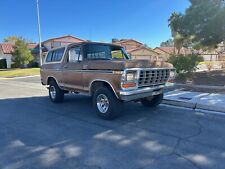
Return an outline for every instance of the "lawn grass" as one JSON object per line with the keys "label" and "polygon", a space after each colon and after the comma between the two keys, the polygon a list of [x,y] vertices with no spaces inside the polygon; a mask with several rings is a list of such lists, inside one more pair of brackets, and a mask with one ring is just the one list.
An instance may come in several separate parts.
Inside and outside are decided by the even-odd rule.
{"label": "lawn grass", "polygon": [[28,68],[24,69],[12,69],[4,70],[0,69],[0,77],[4,77],[8,78],[13,77],[20,77],[24,76],[39,75],[40,73],[40,69],[38,68]]}

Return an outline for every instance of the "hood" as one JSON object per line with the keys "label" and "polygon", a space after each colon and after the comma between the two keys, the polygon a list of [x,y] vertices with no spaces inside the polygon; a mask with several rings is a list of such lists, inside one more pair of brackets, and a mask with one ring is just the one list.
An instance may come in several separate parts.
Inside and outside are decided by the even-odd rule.
{"label": "hood", "polygon": [[96,60],[94,61],[89,61],[88,65],[88,69],[99,70],[123,70],[127,68],[173,68],[172,64],[161,61],[152,61],[152,62],[148,60]]}

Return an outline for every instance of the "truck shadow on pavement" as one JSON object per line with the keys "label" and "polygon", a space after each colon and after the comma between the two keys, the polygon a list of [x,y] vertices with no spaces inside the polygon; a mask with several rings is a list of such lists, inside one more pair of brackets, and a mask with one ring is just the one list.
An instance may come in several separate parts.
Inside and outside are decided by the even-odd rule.
{"label": "truck shadow on pavement", "polygon": [[[17,169],[22,168],[50,168],[54,169],[59,168],[97,169],[101,168],[112,169],[137,169],[158,168],[163,169],[180,168],[184,169],[201,168],[224,168],[225,153],[224,136],[224,123],[220,126],[215,125],[220,121],[225,120],[187,110],[182,110],[174,108],[169,108],[162,105],[155,109],[148,109],[141,106],[140,104],[128,103],[124,106],[122,116],[112,121],[106,121],[97,118],[93,110],[90,97],[76,95],[66,97],[65,102],[61,104],[54,104],[49,101],[48,97],[32,97],[0,100],[0,161],[0,168],[4,169],[9,168]],[[220,139],[210,139],[211,137],[215,138],[220,135]],[[215,126],[206,125],[210,122]]]}

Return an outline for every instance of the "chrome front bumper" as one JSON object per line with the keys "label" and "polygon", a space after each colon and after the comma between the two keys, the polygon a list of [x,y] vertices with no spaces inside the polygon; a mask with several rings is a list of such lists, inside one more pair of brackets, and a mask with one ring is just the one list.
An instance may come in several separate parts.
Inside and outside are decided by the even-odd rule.
{"label": "chrome front bumper", "polygon": [[130,101],[139,99],[151,96],[158,95],[162,93],[163,93],[163,87],[164,89],[165,85],[159,85],[161,86],[151,87],[147,87],[139,89],[127,91],[120,91],[119,96],[120,94],[120,99],[126,101]]}

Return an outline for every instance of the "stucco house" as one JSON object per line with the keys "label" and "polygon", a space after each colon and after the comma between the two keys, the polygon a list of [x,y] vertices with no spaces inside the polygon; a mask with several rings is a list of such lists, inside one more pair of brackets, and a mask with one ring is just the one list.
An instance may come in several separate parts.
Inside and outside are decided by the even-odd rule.
{"label": "stucco house", "polygon": [[154,47],[154,51],[158,53],[159,53],[159,54],[164,60],[168,60],[170,56],[173,52],[171,54],[171,51],[169,51],[165,50],[160,47],[156,47],[155,49]]}
{"label": "stucco house", "polygon": [[0,45],[0,60],[4,60],[6,61],[6,65],[7,67],[5,68],[11,68],[12,60],[12,54],[11,54],[13,50],[13,44],[9,43],[3,43],[1,44]]}
{"label": "stucco house", "polygon": [[[154,48],[154,51],[160,54],[160,56],[164,58],[164,60],[168,60],[170,56],[178,53],[178,51],[175,47],[171,46],[172,47],[158,47]],[[192,52],[191,50],[186,48],[182,47],[180,51],[180,54],[185,55],[191,54]]]}
{"label": "stucco house", "polygon": [[127,52],[132,58],[133,59],[139,59],[156,60],[162,60],[161,56],[156,52],[142,43],[137,41],[133,39],[127,39],[117,40],[113,39],[112,42],[114,44],[119,45],[124,47],[124,48]]}
{"label": "stucco house", "polygon": [[[66,35],[64,36],[57,37],[49,39],[48,39],[42,42],[42,53],[43,51],[42,59],[44,60],[45,57],[48,51],[54,48],[65,46],[66,46],[72,43],[77,43],[87,41],[73,36],[71,35]],[[39,64],[39,45],[37,45],[35,49],[36,53],[35,55],[37,56],[36,59]]]}
{"label": "stucco house", "polygon": [[[6,60],[7,67],[6,68],[8,69],[12,67],[11,64],[12,66],[12,53],[14,49],[13,48],[14,44],[12,43],[1,43],[0,46],[0,60]],[[30,43],[28,44],[27,45],[28,49],[29,49],[34,56],[35,56],[34,48],[35,49],[37,45],[36,43]]]}
{"label": "stucco house", "polygon": [[48,50],[52,49],[53,48],[62,47],[60,46],[65,46],[72,43],[84,42],[85,40],[69,35],[65,35],[67,36],[64,36],[53,38],[47,40],[42,42],[42,46]]}

